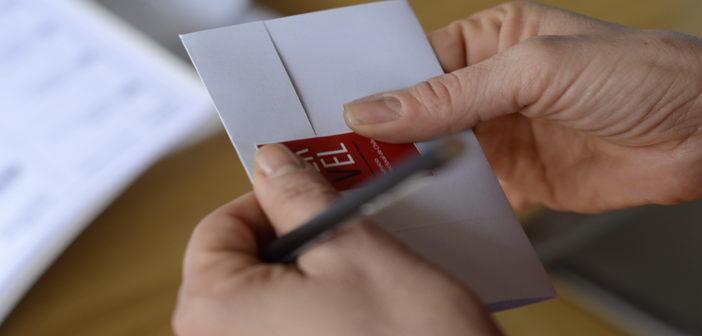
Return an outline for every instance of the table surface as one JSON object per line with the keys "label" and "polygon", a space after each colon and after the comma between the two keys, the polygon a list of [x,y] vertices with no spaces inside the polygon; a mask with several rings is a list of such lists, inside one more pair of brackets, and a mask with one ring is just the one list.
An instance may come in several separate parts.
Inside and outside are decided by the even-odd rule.
{"label": "table surface", "polygon": [[[226,135],[220,133],[210,139],[162,159],[144,174],[88,227],[43,275],[0,328],[0,335],[171,335],[170,320],[180,279],[181,260],[186,243],[193,228],[202,217],[214,208],[251,190],[251,186]],[[702,8],[702,3],[694,0],[659,1],[655,0],[586,1],[570,0],[552,0],[547,3],[617,23],[647,28],[668,29],[702,36],[702,23],[695,19]],[[622,335],[621,331],[590,315],[569,301],[566,296],[550,301],[496,314],[495,318],[506,333],[516,335]],[[426,31],[430,31],[499,2],[490,0],[410,0]],[[291,1],[262,0],[263,3],[285,15],[360,3],[356,1],[303,0]]]}

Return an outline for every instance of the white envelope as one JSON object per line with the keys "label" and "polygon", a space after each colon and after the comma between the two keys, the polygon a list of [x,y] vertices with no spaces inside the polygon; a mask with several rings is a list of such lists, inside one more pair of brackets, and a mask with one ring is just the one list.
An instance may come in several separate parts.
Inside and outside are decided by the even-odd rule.
{"label": "white envelope", "polygon": [[[409,4],[405,1],[386,1],[209,30],[183,35],[182,40],[212,99],[250,177],[256,145],[351,132],[343,120],[342,104],[357,98],[384,91],[406,88],[443,72]],[[374,221],[419,253],[475,290],[493,312],[555,297],[554,291],[542,266],[514,215],[473,133],[467,130],[461,136],[467,146],[467,154],[457,163],[433,176],[431,183],[375,216]],[[420,154],[429,143],[417,143]]]}

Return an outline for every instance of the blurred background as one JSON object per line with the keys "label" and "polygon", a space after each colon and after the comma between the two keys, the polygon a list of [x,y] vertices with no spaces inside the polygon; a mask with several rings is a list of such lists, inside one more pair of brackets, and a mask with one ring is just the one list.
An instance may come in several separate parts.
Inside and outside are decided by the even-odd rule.
{"label": "blurred background", "polygon": [[[336,0],[261,1],[237,0],[200,1],[190,0],[85,0],[108,14],[99,18],[129,31],[122,39],[137,40],[149,46],[131,54],[152,59],[149,64],[169,63],[170,69],[152,70],[129,65],[141,86],[120,77],[120,91],[152,116],[146,119],[116,111],[105,125],[120,125],[142,144],[157,143],[151,151],[130,155],[123,163],[129,177],[117,177],[106,198],[80,219],[90,226],[72,227],[70,234],[50,252],[58,256],[0,326],[0,335],[171,335],[170,320],[180,278],[180,264],[188,237],[199,220],[211,210],[252,189],[230,143],[199,85],[177,35],[213,27],[362,3],[366,1]],[[580,215],[535,208],[519,217],[548,270],[560,295],[558,299],[496,314],[497,321],[508,335],[693,335],[702,333],[702,200],[671,206],[649,206],[595,215]],[[546,3],[609,21],[642,28],[666,29],[702,36],[701,0],[656,1],[652,0],[551,0]],[[10,203],[3,200],[3,187],[17,171],[2,168],[9,154],[19,152],[14,144],[38,135],[44,124],[66,125],[73,121],[60,115],[27,121],[16,116],[17,106],[6,102],[18,97],[0,94],[0,117],[15,117],[19,126],[0,130],[0,191],[0,209]],[[409,0],[426,32],[501,2],[487,0]],[[0,0],[0,88],[9,90],[28,76],[26,71],[12,71],[8,61],[25,20],[8,14],[23,1]],[[33,73],[49,72],[60,63],[58,54],[44,53],[37,64],[48,65],[45,70],[32,65]],[[179,87],[146,77],[177,72],[183,83]],[[64,91],[58,102],[83,100],[85,91]],[[162,112],[166,105],[172,111],[175,97],[191,97],[177,105],[184,109],[180,114]],[[1,236],[14,232],[0,225],[0,244],[20,244]],[[87,30],[100,23],[76,14],[73,21],[84,18]],[[41,165],[60,165],[61,155],[49,162],[43,154]],[[179,126],[166,130],[164,120],[177,120]],[[107,75],[100,73],[92,79],[104,86]],[[95,44],[111,44],[108,34]],[[131,148],[129,143],[120,143],[109,148]],[[151,100],[132,98],[135,93],[147,95]],[[158,136],[170,140],[162,143],[150,138]],[[138,160],[139,168],[124,163]],[[97,135],[86,133],[81,141]]]}

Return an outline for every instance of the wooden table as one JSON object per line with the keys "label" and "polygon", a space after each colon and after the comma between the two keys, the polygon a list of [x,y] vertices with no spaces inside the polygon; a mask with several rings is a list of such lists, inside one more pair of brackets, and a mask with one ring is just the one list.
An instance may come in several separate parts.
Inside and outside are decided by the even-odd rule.
{"label": "wooden table", "polygon": [[[163,159],[148,171],[94,221],[41,278],[0,328],[0,335],[171,335],[170,318],[180,277],[180,265],[184,248],[191,231],[201,217],[216,207],[250,190],[250,185],[225,134],[219,134],[209,140]],[[566,0],[553,0],[549,3],[607,20],[640,27],[670,29],[701,35],[702,26],[697,19],[702,5],[692,0],[659,1],[655,0],[588,1]],[[497,321],[509,335],[618,335],[622,333],[584,312],[565,298],[497,314]],[[453,0],[416,0],[411,2],[425,29],[429,31],[481,9],[495,5],[498,1],[484,0],[463,1]],[[264,3],[285,15],[359,3],[363,1],[339,0],[333,1],[311,0],[281,1],[265,0]]]}

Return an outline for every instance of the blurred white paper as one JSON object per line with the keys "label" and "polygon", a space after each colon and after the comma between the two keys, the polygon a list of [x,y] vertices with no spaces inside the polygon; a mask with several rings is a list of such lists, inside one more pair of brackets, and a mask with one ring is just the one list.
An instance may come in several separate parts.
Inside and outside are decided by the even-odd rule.
{"label": "blurred white paper", "polygon": [[[261,144],[351,132],[342,119],[342,104],[357,98],[384,91],[405,88],[443,72],[407,1],[387,1],[203,31],[182,36],[185,45],[249,174],[253,166],[253,155],[257,144]],[[457,164],[435,176],[429,185],[375,216],[375,221],[400,240],[474,289],[493,311],[510,308],[551,298],[555,294],[543,269],[497,182],[472,132],[468,131],[461,135],[467,146],[467,155]],[[419,152],[426,149],[429,143],[418,143]]]}
{"label": "blurred white paper", "polygon": [[213,114],[207,94],[186,67],[140,37],[92,4],[73,0],[0,0],[0,322],[24,292],[62,250],[114,197],[155,160],[190,134]]}

